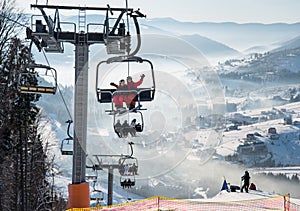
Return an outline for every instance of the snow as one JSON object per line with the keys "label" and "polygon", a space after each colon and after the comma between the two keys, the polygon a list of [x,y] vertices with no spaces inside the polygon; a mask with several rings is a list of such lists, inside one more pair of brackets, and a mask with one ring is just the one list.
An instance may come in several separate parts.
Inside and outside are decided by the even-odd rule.
{"label": "snow", "polygon": [[208,199],[201,199],[196,201],[211,202],[222,202],[235,201],[250,200],[263,199],[276,196],[278,195],[271,194],[257,190],[249,190],[249,193],[233,192],[229,192],[225,190],[222,190],[222,191],[212,198]]}
{"label": "snow", "polygon": [[[256,132],[262,135],[261,137],[257,138],[256,142],[266,144],[269,150],[273,153],[276,163],[296,165],[300,164],[300,157],[299,153],[300,143],[298,140],[299,134],[299,129],[298,125],[284,125],[282,119],[276,119],[268,121],[255,123],[256,124],[239,126],[238,130],[224,131],[222,138],[215,149],[216,150],[215,154],[222,157],[233,154],[237,151],[237,147],[245,143],[246,134]],[[199,187],[194,190],[191,190],[191,194],[199,198],[198,200],[209,202],[216,202],[242,200],[249,200],[258,199],[276,196],[276,194],[272,194],[261,191],[250,191],[249,194],[236,192],[232,192],[230,193],[222,191],[214,197],[208,198],[206,193],[210,190]],[[187,139],[193,139],[197,140],[193,146],[193,153],[189,154],[188,160],[199,159],[199,158],[195,152],[209,149],[205,146],[207,135],[207,131],[205,130],[200,131],[190,131],[184,134]],[[125,189],[119,188],[118,185],[114,185],[114,204],[117,204],[129,201],[143,199],[145,197],[130,193]],[[283,173],[290,176],[299,174],[300,170],[300,167],[294,166],[296,167],[268,168],[251,168],[251,172],[254,174],[261,173]],[[70,175],[64,176],[57,174],[55,178],[55,186],[63,193],[63,197],[67,198],[67,187],[71,180]],[[63,157],[57,154],[57,164],[64,169],[63,172],[71,172],[71,158]],[[97,183],[95,187],[97,190],[101,190],[104,194],[104,200],[101,204],[105,204],[107,199],[107,191],[106,176],[100,176],[103,182]],[[63,130],[65,129],[61,124],[53,120],[48,125],[48,132],[49,134],[54,127],[57,134],[64,134]],[[261,115],[262,111],[266,111],[266,109],[257,109],[259,110],[245,111],[244,110],[243,115],[237,115],[229,114],[232,116],[244,118],[246,116],[256,117]],[[297,114],[300,110],[300,102],[282,106],[282,108],[295,111],[295,116],[297,117]],[[279,136],[279,140],[270,140],[267,128],[275,127]],[[96,135],[109,136],[109,131],[106,129],[97,129],[97,131],[89,130]],[[151,182],[163,184],[165,182],[152,179]],[[292,202],[300,204],[300,199],[296,199],[292,198]],[[294,122],[300,121],[300,118],[294,118]],[[93,191],[92,183],[89,190]],[[263,159],[268,159],[268,157],[264,157]],[[277,107],[277,109],[281,109],[281,107]],[[294,144],[298,142],[298,146]],[[56,153],[59,153],[57,149]]]}

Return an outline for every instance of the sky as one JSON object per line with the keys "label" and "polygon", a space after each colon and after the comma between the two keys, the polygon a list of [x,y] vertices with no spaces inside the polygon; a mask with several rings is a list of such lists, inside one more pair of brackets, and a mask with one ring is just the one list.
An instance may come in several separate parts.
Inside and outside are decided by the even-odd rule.
{"label": "sky", "polygon": [[[147,15],[148,18],[171,17],[179,21],[198,22],[216,22],[257,23],[291,23],[300,22],[300,15],[299,11],[300,5],[300,0],[183,0],[128,0],[129,7],[136,9],[140,8],[143,13]],[[100,7],[104,7],[108,4],[112,7],[126,7],[126,0],[64,0],[64,5],[83,6]],[[25,12],[31,12],[30,4],[35,4],[36,1],[40,4],[46,4],[47,1],[49,5],[63,5],[61,0],[31,0],[24,3],[24,0],[16,0],[17,7],[24,9]]]}

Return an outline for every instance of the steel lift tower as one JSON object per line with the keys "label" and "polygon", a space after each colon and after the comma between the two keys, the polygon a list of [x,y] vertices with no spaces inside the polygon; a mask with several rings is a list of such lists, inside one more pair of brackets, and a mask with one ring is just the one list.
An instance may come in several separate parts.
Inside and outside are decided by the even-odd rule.
{"label": "steel lift tower", "polygon": [[[86,159],[87,117],[88,95],[88,74],[89,46],[93,44],[106,44],[108,54],[130,54],[130,35],[128,30],[126,33],[125,25],[121,21],[124,14],[133,19],[136,26],[137,35],[139,36],[139,29],[137,25],[137,17],[146,17],[138,11],[134,11],[130,8],[110,8],[108,4],[106,8],[96,7],[64,6],[52,5],[44,5],[32,4],[30,8],[36,8],[40,10],[42,15],[33,15],[31,19],[31,28],[27,28],[27,38],[32,39],[39,49],[43,48],[46,52],[63,53],[64,51],[63,43],[66,42],[73,44],[75,47],[75,89],[74,112],[74,132],[73,159],[72,182],[68,187],[69,193],[68,208],[86,208],[90,206],[89,185],[85,180],[86,172]],[[86,23],[86,11],[102,11],[106,12],[106,18],[104,23]],[[59,10],[78,10],[78,24],[60,21]],[[120,13],[114,24],[110,26],[109,14],[113,14],[114,11]],[[90,31],[91,26],[102,26],[104,31]],[[54,19],[46,15],[46,10],[55,10]],[[63,25],[68,27],[68,31],[64,30]],[[70,32],[70,27],[73,28]]]}

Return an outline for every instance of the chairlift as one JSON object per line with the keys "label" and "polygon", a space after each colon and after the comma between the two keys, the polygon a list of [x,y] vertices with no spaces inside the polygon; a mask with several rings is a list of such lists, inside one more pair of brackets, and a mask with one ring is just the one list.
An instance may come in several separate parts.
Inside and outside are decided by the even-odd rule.
{"label": "chairlift", "polygon": [[67,133],[68,137],[68,138],[63,139],[61,143],[61,154],[64,155],[73,155],[73,138],[70,134],[70,126],[73,122],[72,120],[69,120],[65,122],[68,123]]}
{"label": "chairlift", "polygon": [[[139,105],[134,110],[144,110],[146,109],[141,107],[141,102],[151,101],[154,100],[155,88],[155,83],[153,65],[149,60],[134,56],[135,57],[131,57],[124,59],[120,59],[114,58],[98,63],[96,73],[96,90],[97,98],[98,102],[103,103],[111,103],[111,110],[107,110],[107,112],[112,113],[110,112],[115,111],[113,101],[113,96],[120,94],[134,94],[135,96],[133,100]],[[100,66],[105,64],[109,65],[115,63],[119,63],[134,64],[136,63],[141,64],[145,63],[150,65],[150,70],[148,66],[145,74],[147,78],[151,77],[147,81],[151,85],[147,84],[147,87],[143,87],[142,88],[143,84],[139,87],[133,90],[125,90],[119,91],[115,88],[103,88],[106,87],[102,84],[99,84],[101,75],[99,75],[100,71]],[[125,68],[124,68],[123,72],[118,74],[124,75],[125,79],[129,74],[129,71],[124,72]],[[135,72],[133,69],[131,75]],[[106,81],[108,85],[110,83]]]}
{"label": "chairlift", "polygon": [[24,73],[20,73],[18,82],[18,86],[21,93],[42,94],[54,94],[56,93],[57,85],[57,73],[55,69],[50,67],[46,65],[38,64],[31,64],[28,66],[29,72]]}
{"label": "chairlift", "polygon": [[138,175],[138,162],[137,158],[130,156],[122,156],[119,160],[119,169],[118,169],[121,176],[133,176]]}
{"label": "chairlift", "polygon": [[101,190],[97,190],[95,186],[96,186],[96,182],[98,181],[93,181],[93,189],[91,193],[90,194],[90,200],[94,200],[98,202],[103,201],[104,199],[104,194]]}
{"label": "chairlift", "polygon": [[63,139],[61,143],[61,154],[64,155],[73,155],[73,139],[67,138],[65,139]]}
{"label": "chairlift", "polygon": [[135,177],[134,175],[132,176],[121,176],[120,179],[120,184],[123,189],[126,188],[132,188],[130,187],[135,186]]}
{"label": "chairlift", "polygon": [[[136,133],[142,132],[144,128],[144,122],[143,115],[141,111],[137,111],[135,112],[129,112],[127,116],[122,116],[114,115],[113,120],[113,127],[115,132],[118,136],[120,138],[125,138],[129,136],[127,135],[132,135],[130,136],[135,137],[137,136]],[[128,126],[124,126],[123,124],[126,119],[126,122],[128,118],[129,119]],[[136,120],[134,128],[133,125],[131,123],[133,120]]]}
{"label": "chairlift", "polygon": [[94,167],[95,165],[92,159],[91,159],[87,156],[88,161],[90,161],[90,162],[89,166],[87,163],[86,166],[86,181],[92,182],[97,181],[98,177],[97,170],[99,170]]}

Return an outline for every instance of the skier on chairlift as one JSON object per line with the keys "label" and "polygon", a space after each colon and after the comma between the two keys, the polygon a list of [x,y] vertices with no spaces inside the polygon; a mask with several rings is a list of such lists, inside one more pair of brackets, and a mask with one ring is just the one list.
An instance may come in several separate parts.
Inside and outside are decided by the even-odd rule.
{"label": "skier on chairlift", "polygon": [[128,90],[126,83],[125,85],[125,81],[126,80],[122,79],[119,81],[119,85],[116,84],[112,82],[111,81],[110,85],[115,87],[117,88],[117,92],[113,97],[113,101],[117,110],[120,110],[124,109],[123,106],[123,102],[125,102],[125,94],[127,94],[121,91],[124,90]]}
{"label": "skier on chairlift", "polygon": [[120,139],[122,136],[122,126],[119,119],[118,121],[117,119],[117,122],[114,126],[115,131]]}
{"label": "skier on chairlift", "polygon": [[132,135],[130,136],[134,136],[132,137],[136,136],[136,119],[133,119],[131,122],[130,126],[131,126],[129,133]]}
{"label": "skier on chairlift", "polygon": [[[143,82],[143,80],[145,76],[143,73],[140,77],[140,80],[136,82],[133,81],[131,76],[128,76],[127,79],[127,84],[128,90],[136,90],[138,86],[140,86]],[[135,108],[135,103],[134,99],[136,95],[136,93],[134,92],[132,93],[130,93],[127,95],[126,102],[128,109],[131,110]]]}
{"label": "skier on chairlift", "polygon": [[129,131],[128,129],[130,129],[130,125],[128,124],[127,120],[124,120],[123,124],[122,125],[122,137],[127,138]]}

